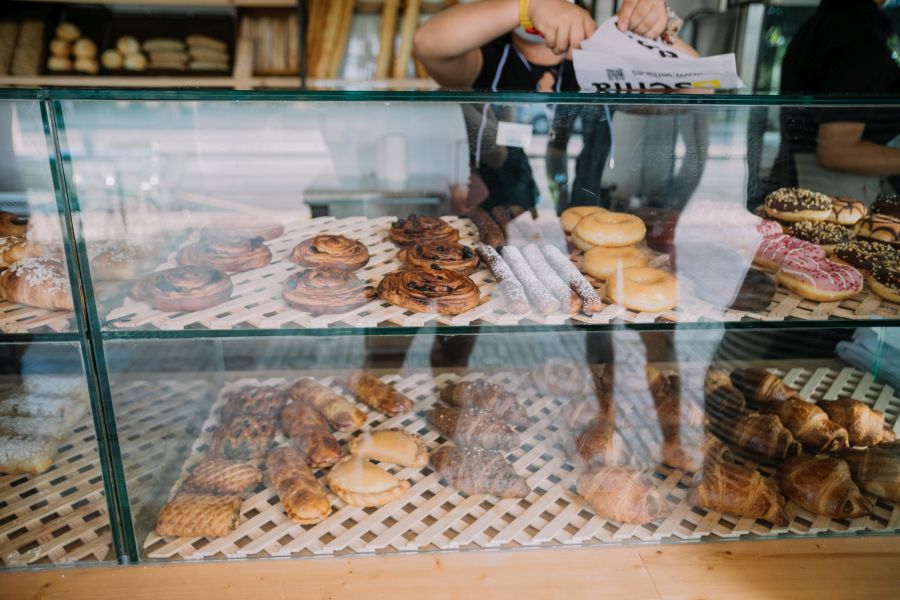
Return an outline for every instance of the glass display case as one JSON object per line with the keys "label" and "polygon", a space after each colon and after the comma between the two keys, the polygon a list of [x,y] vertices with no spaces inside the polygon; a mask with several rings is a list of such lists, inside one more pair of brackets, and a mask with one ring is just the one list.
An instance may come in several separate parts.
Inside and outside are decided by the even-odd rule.
{"label": "glass display case", "polygon": [[[249,94],[238,92],[99,92],[54,90],[36,96],[46,131],[65,248],[78,294],[72,313],[41,309],[16,322],[14,301],[0,302],[0,326],[27,336],[64,335],[83,355],[97,421],[120,561],[220,559],[896,533],[900,519],[900,429],[897,199],[887,186],[847,199],[856,179],[807,170],[816,125],[828,111],[864,111],[894,125],[899,100],[698,95],[603,96],[522,94],[329,92]],[[798,182],[818,181],[816,190],[777,189],[761,207],[748,206],[748,121],[768,110],[789,111],[812,137],[803,144],[793,135]]]}

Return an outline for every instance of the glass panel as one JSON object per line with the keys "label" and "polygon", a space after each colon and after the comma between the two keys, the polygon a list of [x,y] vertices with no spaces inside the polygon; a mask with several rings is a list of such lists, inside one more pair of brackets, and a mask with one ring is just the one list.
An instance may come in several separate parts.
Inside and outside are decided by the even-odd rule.
{"label": "glass panel", "polygon": [[111,561],[115,560],[104,486],[80,349],[77,343],[44,342],[37,343],[0,343],[0,565],[7,567]]}
{"label": "glass panel", "polygon": [[[505,334],[155,340],[115,340],[105,344],[137,542],[146,560],[175,560],[468,549],[776,537],[896,531],[895,504],[897,487],[894,474],[880,491],[861,460],[868,458],[897,466],[894,450],[865,449],[897,434],[900,399],[886,381],[845,356],[844,346],[860,352],[865,342],[846,329],[783,329],[775,331],[573,332],[520,335]],[[845,410],[855,402],[875,425],[860,428]],[[358,457],[330,466],[348,451]],[[817,463],[829,453],[842,458]],[[191,515],[202,515],[208,530]]]}

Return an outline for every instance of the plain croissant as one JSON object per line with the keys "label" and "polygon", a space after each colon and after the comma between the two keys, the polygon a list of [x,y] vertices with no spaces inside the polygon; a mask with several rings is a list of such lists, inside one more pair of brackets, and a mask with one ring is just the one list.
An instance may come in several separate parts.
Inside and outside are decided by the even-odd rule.
{"label": "plain croissant", "polygon": [[885,429],[885,416],[883,412],[873,409],[864,402],[848,398],[831,401],[823,401],[818,404],[828,415],[835,422],[846,428],[848,432],[850,444],[856,446],[872,446],[884,442],[890,442],[894,436],[893,431]]}
{"label": "plain croissant", "polygon": [[781,490],[785,495],[803,508],[815,513],[838,518],[853,518],[871,514],[872,504],[865,499],[852,479],[848,465],[845,461],[835,458],[818,458],[811,456],[798,456],[787,460],[778,467],[778,477]]}
{"label": "plain croissant", "polygon": [[764,369],[758,368],[735,369],[730,376],[735,387],[743,393],[746,399],[761,404],[777,402],[781,402],[791,397],[798,396],[798,392],[783,382],[780,378]]}
{"label": "plain croissant", "polygon": [[576,483],[577,491],[600,517],[626,523],[645,524],[666,516],[670,511],[662,495],[642,473],[633,469],[612,466],[599,468],[588,471],[579,476]]}
{"label": "plain croissant", "polygon": [[848,447],[849,443],[848,433],[846,429],[828,418],[827,414],[822,409],[811,403],[804,401],[798,397],[792,397],[779,404],[764,405],[761,410],[766,413],[775,414],[801,444],[804,448],[817,451],[837,451]]}
{"label": "plain croissant", "polygon": [[733,443],[746,451],[772,459],[783,459],[789,456],[795,456],[799,454],[802,448],[800,443],[796,441],[790,431],[784,426],[776,415],[768,414],[750,413],[733,422],[724,422],[725,428],[731,430],[725,432]]}
{"label": "plain croissant", "polygon": [[847,463],[853,480],[865,491],[880,497],[896,502],[900,501],[900,455],[885,449],[876,447],[865,449],[850,449],[842,451],[837,455]]}
{"label": "plain croissant", "polygon": [[786,526],[789,521],[784,510],[784,498],[779,494],[776,483],[772,480],[764,477],[757,471],[740,465],[718,462],[710,462],[705,465],[703,471],[695,475],[688,497],[691,504],[712,510],[742,516],[764,519],[778,526]]}

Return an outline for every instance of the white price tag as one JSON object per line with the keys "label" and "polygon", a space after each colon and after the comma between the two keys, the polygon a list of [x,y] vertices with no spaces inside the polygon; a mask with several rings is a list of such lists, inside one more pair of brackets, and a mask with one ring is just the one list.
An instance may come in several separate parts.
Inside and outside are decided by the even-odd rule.
{"label": "white price tag", "polygon": [[531,124],[499,121],[497,131],[496,144],[509,147],[530,148],[533,132],[533,128]]}

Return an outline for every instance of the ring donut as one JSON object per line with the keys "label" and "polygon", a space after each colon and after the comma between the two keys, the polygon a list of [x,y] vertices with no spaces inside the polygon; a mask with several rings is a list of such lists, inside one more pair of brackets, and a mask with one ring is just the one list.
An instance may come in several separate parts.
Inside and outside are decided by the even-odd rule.
{"label": "ring donut", "polygon": [[874,292],[881,297],[893,302],[900,303],[900,260],[895,259],[878,264],[874,266],[868,280],[869,285]]}
{"label": "ring donut", "polygon": [[649,259],[645,253],[632,246],[620,247],[607,247],[597,246],[587,251],[584,256],[583,263],[583,272],[599,280],[605,281],[614,273],[623,269],[635,267],[646,267]]}
{"label": "ring donut", "polygon": [[786,187],[773,191],[765,197],[765,211],[770,218],[793,222],[809,220],[814,221],[824,221],[832,215],[832,201],[830,197],[824,194],[801,188],[791,187]]}
{"label": "ring donut", "polygon": [[645,223],[638,217],[633,214],[606,212],[595,212],[582,218],[575,227],[573,234],[585,242],[598,246],[612,247],[631,246],[642,241],[646,233]]}
{"label": "ring donut", "polygon": [[858,200],[847,197],[833,197],[832,202],[831,214],[826,221],[845,226],[853,226],[867,214],[868,210],[865,204]]}
{"label": "ring donut", "polygon": [[612,301],[629,309],[642,312],[662,312],[674,308],[677,302],[677,284],[674,276],[661,270],[648,267],[632,267],[613,274],[607,281],[607,294]]}
{"label": "ring donut", "polygon": [[606,209],[596,206],[575,206],[567,209],[562,212],[560,216],[560,222],[564,231],[569,234],[574,230],[577,224],[583,217],[596,212],[607,212]]}
{"label": "ring donut", "polygon": [[572,242],[575,247],[585,252],[595,247],[595,245],[588,242],[579,237],[577,233],[574,230],[571,234],[572,238]]}

